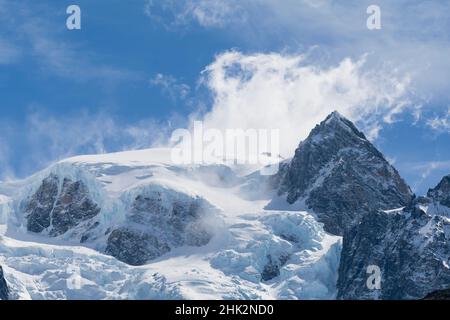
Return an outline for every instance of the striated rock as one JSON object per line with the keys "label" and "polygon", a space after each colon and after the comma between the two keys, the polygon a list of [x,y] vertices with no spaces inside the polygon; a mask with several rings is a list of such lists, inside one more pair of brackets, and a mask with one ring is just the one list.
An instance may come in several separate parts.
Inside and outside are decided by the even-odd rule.
{"label": "striated rock", "polygon": [[[420,299],[426,296],[430,292],[450,287],[450,219],[433,211],[434,207],[430,199],[419,198],[414,200],[404,210],[388,211],[374,211],[364,216],[360,223],[349,230],[344,236],[339,271],[338,286],[338,298],[343,299]],[[371,265],[379,266],[381,273],[381,290],[370,290],[366,284],[368,278],[367,269]]]}
{"label": "striated rock", "polygon": [[111,255],[124,262],[133,265],[141,265],[162,255],[177,247],[184,246],[202,246],[208,243],[212,236],[203,221],[206,211],[213,209],[207,202],[199,198],[193,198],[183,194],[172,192],[153,191],[148,193],[138,195],[132,205],[125,226],[112,231],[107,241],[106,253]]}
{"label": "striated rock", "polygon": [[3,269],[0,265],[0,300],[8,300],[9,294],[9,289],[6,281],[4,277]]}
{"label": "striated rock", "polygon": [[52,174],[44,180],[39,188],[33,196],[26,207],[27,219],[27,228],[30,232],[40,233],[47,229],[50,236],[59,236],[81,223],[94,217],[102,210],[94,203],[89,194],[88,188],[80,181],[73,181],[67,178],[63,178],[61,189],[59,191],[59,177]]}
{"label": "striated rock", "polygon": [[404,206],[410,201],[412,194],[409,188],[396,170],[387,162],[383,156],[350,121],[342,117],[338,112],[333,112],[324,121],[314,128],[306,140],[300,143],[291,162],[280,167],[280,171],[275,179],[279,183],[278,194],[281,196],[285,195],[288,203],[292,204],[298,201],[304,201],[306,205],[316,213],[320,221],[324,223],[326,231],[336,235],[343,235],[348,228],[357,223],[364,214],[374,209],[390,209]]}

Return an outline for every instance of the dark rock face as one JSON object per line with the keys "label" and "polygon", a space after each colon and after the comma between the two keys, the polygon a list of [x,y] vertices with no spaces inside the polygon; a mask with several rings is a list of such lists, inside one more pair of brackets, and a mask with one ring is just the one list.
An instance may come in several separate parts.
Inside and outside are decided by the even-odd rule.
{"label": "dark rock face", "polygon": [[117,229],[112,232],[108,240],[108,246],[106,250],[107,253],[128,264],[137,266],[145,264],[148,261],[156,258],[170,251],[170,247],[165,243],[161,243],[158,238],[148,233],[143,232],[139,232],[135,230],[124,228]]}
{"label": "dark rock face", "polygon": [[435,291],[427,295],[424,299],[425,300],[450,300],[450,289],[447,289],[443,290]]}
{"label": "dark rock face", "polygon": [[427,194],[428,197],[431,198],[436,201],[445,206],[450,207],[450,175],[446,175],[435,188],[429,190]]}
{"label": "dark rock face", "polygon": [[[403,211],[391,212],[375,211],[364,216],[360,223],[351,229],[344,235],[337,288],[338,288],[338,299],[419,299],[424,297],[430,292],[450,287],[450,220],[446,217],[425,213],[418,205],[410,205]],[[369,276],[366,269],[371,265],[379,266],[381,273],[381,290],[369,289],[366,284]]]}
{"label": "dark rock face", "polygon": [[201,246],[207,244],[212,236],[202,221],[206,213],[210,209],[206,201],[196,198],[192,198],[178,194],[168,194],[157,191],[135,197],[125,226],[114,230],[109,237],[107,243],[106,253],[111,255],[124,262],[133,265],[142,265],[168,252],[173,248],[184,246]]}
{"label": "dark rock face", "polygon": [[50,226],[51,214],[53,207],[58,195],[58,177],[54,175],[50,175],[50,176],[43,180],[41,185],[33,196],[26,209],[27,214],[28,212],[27,223],[27,229],[32,232],[39,233]]}
{"label": "dark rock face", "polygon": [[289,259],[289,255],[287,254],[279,257],[280,258],[275,258],[270,255],[267,256],[268,261],[263,270],[261,274],[261,279],[264,281],[268,281],[277,277],[280,275],[280,270],[286,263]]}
{"label": "dark rock face", "polygon": [[55,175],[51,175],[43,180],[42,184],[33,196],[26,207],[27,219],[27,227],[30,232],[40,233],[47,229],[50,236],[58,236],[64,234],[70,229],[89,219],[94,217],[102,210],[91,199],[87,187],[80,181],[72,181],[64,177],[60,191],[59,178]]}
{"label": "dark rock face", "polygon": [[281,167],[278,176],[274,179],[279,181],[279,195],[286,194],[288,203],[293,203],[299,200],[305,200],[306,205],[316,213],[325,226],[325,230],[336,235],[343,235],[348,228],[357,223],[364,214],[374,209],[390,209],[404,206],[410,201],[412,193],[397,171],[387,162],[383,156],[349,120],[335,112],[330,115],[319,125],[314,128],[306,140],[301,143],[295,153],[294,157],[290,163]]}
{"label": "dark rock face", "polygon": [[80,181],[73,182],[70,180],[65,178],[63,181],[62,189],[53,209],[52,222],[53,228],[50,234],[54,236],[60,235],[84,221],[93,218],[100,212],[100,208],[90,199],[88,190],[84,184]]}
{"label": "dark rock face", "polygon": [[9,295],[9,291],[8,286],[4,277],[4,275],[2,267],[0,265],[0,300],[8,300]]}

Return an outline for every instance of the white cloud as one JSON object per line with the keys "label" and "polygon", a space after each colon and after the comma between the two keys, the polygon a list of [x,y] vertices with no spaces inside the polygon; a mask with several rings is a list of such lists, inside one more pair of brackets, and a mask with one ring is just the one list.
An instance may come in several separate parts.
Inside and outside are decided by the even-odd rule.
{"label": "white cloud", "polygon": [[179,27],[184,27],[194,22],[203,27],[223,27],[232,23],[245,21],[245,13],[242,9],[241,5],[241,1],[233,0],[186,0],[182,1],[176,0],[157,1],[151,0],[147,0],[145,6],[145,14],[155,20],[161,23],[168,28]]}
{"label": "white cloud", "polygon": [[304,55],[288,55],[275,53],[247,55],[236,51],[230,51],[217,56],[215,61],[207,67],[203,73],[203,82],[214,95],[213,109],[203,116],[205,128],[216,128],[222,130],[237,128],[244,129],[280,129],[282,155],[286,157],[292,155],[301,139],[305,138],[312,128],[334,110],[338,110],[350,119],[359,123],[370,137],[374,138],[382,125],[393,121],[395,115],[403,111],[410,104],[408,88],[409,79],[407,75],[401,76],[392,70],[364,71],[364,57],[357,61],[346,59],[334,66],[328,67],[307,63]]}
{"label": "white cloud", "polygon": [[[337,109],[352,120],[360,122],[371,136],[375,136],[378,129],[406,107],[409,98],[407,88],[409,79],[406,75],[402,77],[392,71],[377,72],[364,70],[364,58],[357,61],[346,59],[331,67],[325,67],[307,62],[307,57],[303,55],[267,54],[259,54],[247,55],[234,50],[220,54],[202,73],[201,82],[213,94],[213,105],[206,111],[191,115],[190,120],[203,119],[206,128],[227,129],[280,129],[282,156],[286,157],[292,155],[301,139],[305,138],[311,129],[331,112]],[[130,124],[121,123],[104,112],[94,113],[84,112],[57,117],[40,112],[31,112],[27,119],[24,141],[27,152],[27,160],[18,171],[22,174],[30,174],[38,168],[43,168],[55,160],[78,154],[100,153],[149,147],[156,145],[165,145],[170,132],[184,123],[186,119],[173,119],[174,124],[162,124],[150,119]],[[151,83],[169,91],[169,94],[179,94],[186,89],[174,77],[160,74],[154,77]],[[4,146],[5,153],[14,146],[15,140],[10,140]],[[5,136],[15,136],[10,132],[6,133],[2,130]],[[9,161],[3,157],[3,167]],[[22,128],[16,127],[18,133]]]}
{"label": "white cloud", "polygon": [[239,13],[240,6],[238,1],[208,0],[202,0],[195,3],[191,3],[188,8],[188,12],[194,17],[201,26],[209,27],[210,26],[222,26],[233,21]]}
{"label": "white cloud", "polygon": [[190,86],[184,83],[179,82],[174,76],[170,75],[166,75],[159,73],[150,79],[150,85],[160,87],[164,94],[168,95],[174,102],[180,99],[183,100],[187,98],[190,92]]}
{"label": "white cloud", "polygon": [[435,116],[434,118],[430,119],[427,120],[427,125],[433,129],[439,132],[449,132],[450,134],[450,108],[449,106],[447,113],[441,116]]}
{"label": "white cloud", "polygon": [[[151,1],[152,17],[163,23],[189,28],[192,24],[208,28],[214,27],[229,35],[235,42],[236,47],[264,48],[278,51],[282,50],[295,51],[316,47],[321,59],[332,65],[348,57],[356,59],[366,52],[370,53],[367,64],[375,68],[396,68],[402,72],[408,72],[411,77],[411,86],[417,94],[431,102],[428,106],[447,105],[450,101],[450,92],[447,87],[450,82],[450,41],[448,37],[450,2],[437,0],[424,1],[397,0],[399,1],[380,0],[375,3],[381,7],[382,30],[371,31],[366,28],[367,7],[374,2],[370,0],[350,0],[346,1],[324,0],[251,0],[247,1],[221,0],[222,5],[215,5],[219,1],[199,0],[186,0],[184,1],[168,1],[173,5],[167,5],[166,1]],[[195,9],[212,19],[213,23],[202,23],[201,15],[194,15]]]}

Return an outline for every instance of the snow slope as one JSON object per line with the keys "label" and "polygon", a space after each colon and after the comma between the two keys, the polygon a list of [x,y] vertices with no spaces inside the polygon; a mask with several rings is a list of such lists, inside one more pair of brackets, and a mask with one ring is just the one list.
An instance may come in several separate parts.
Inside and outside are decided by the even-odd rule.
{"label": "snow slope", "polygon": [[[327,234],[311,214],[305,211],[280,211],[263,209],[274,196],[270,191],[254,192],[257,185],[263,190],[264,178],[255,173],[248,176],[249,168],[223,164],[182,166],[171,164],[170,149],[149,149],[136,151],[99,155],[76,157],[64,160],[24,180],[0,184],[0,259],[13,299],[169,299],[173,298],[200,299],[332,299],[336,294],[336,278],[342,238]],[[150,195],[161,195],[163,213],[175,211],[173,201],[197,199],[208,208],[205,213],[195,218],[212,236],[206,244],[192,245],[169,239],[168,250],[141,266],[131,266],[105,254],[109,235],[112,229],[132,225],[149,233],[146,223],[136,226],[136,199]],[[80,198],[83,202],[88,198],[100,208],[98,215],[78,221],[62,234],[51,232],[49,227],[38,233],[29,232],[29,203],[41,187],[44,179],[52,175],[56,176],[61,203]],[[164,234],[167,230],[171,230],[170,219],[163,215],[161,224],[150,231],[158,238],[177,236]],[[64,180],[74,187],[61,196]],[[73,190],[83,190],[80,197],[73,197]],[[42,202],[39,198],[33,209],[41,209]],[[139,218],[149,218],[141,212]],[[49,223],[55,223],[53,216]]]}

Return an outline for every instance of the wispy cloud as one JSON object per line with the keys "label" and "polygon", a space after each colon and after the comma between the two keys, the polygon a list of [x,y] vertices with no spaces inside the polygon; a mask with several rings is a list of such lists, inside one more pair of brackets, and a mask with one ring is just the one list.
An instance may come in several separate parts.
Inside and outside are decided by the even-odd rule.
{"label": "wispy cloud", "polygon": [[[433,105],[447,105],[450,100],[450,92],[447,87],[450,80],[450,41],[448,34],[450,27],[450,21],[447,14],[450,10],[450,2],[437,0],[425,1],[413,0],[402,0],[396,1],[380,0],[375,3],[381,7],[382,19],[382,30],[369,31],[366,26],[367,8],[374,1],[364,0],[335,1],[331,0],[298,0],[220,1],[221,5],[216,4],[217,1],[199,0],[188,0],[184,1],[162,1],[149,1],[146,6],[150,17],[166,24],[188,28],[192,25],[218,29],[225,33],[229,33],[237,42],[265,48],[273,48],[290,52],[304,51],[316,47],[317,59],[330,65],[335,64],[348,57],[355,59],[365,53],[369,53],[365,67],[375,69],[395,69],[402,73],[409,73],[411,78],[410,87],[416,94]],[[211,23],[204,22],[196,12],[201,12],[212,19]],[[422,63],[418,63],[417,57],[423,57]]]}
{"label": "wispy cloud", "polygon": [[421,176],[423,178],[427,178],[433,170],[442,169],[446,169],[450,170],[450,161],[429,161],[431,162],[421,163],[414,166],[413,165],[413,169],[419,170],[422,171]]}
{"label": "wispy cloud", "polygon": [[[87,111],[81,111],[77,113],[63,116],[54,116],[41,111],[33,111],[27,116],[24,124],[12,123],[7,124],[3,120],[0,129],[0,179],[13,178],[17,176],[22,177],[45,167],[57,160],[80,154],[97,154],[109,152],[146,148],[165,144],[170,128],[166,123],[159,122],[153,119],[143,119],[134,123],[125,123],[119,119],[111,116],[106,112],[91,113]],[[13,166],[12,160],[17,158],[17,152],[24,152],[27,157],[21,157],[22,161],[16,161]]]}
{"label": "wispy cloud", "polygon": [[420,177],[415,181],[413,181],[412,188],[413,191],[421,190],[431,188],[440,181],[443,176],[450,173],[450,161],[429,161],[413,164],[408,164],[408,171],[420,172]]}
{"label": "wispy cloud", "polygon": [[288,55],[275,53],[267,54],[246,54],[236,51],[230,51],[217,56],[214,62],[207,67],[203,73],[203,82],[213,94],[214,99],[212,110],[204,114],[205,127],[221,129],[234,128],[246,129],[251,128],[280,129],[282,155],[286,157],[292,155],[300,140],[306,137],[312,128],[334,110],[338,110],[352,120],[359,122],[371,138],[375,138],[382,125],[393,121],[396,115],[411,105],[408,87],[409,79],[407,75],[401,75],[391,70],[368,71],[364,69],[365,58],[358,60],[345,59],[336,65],[328,67],[308,62],[304,55]]}
{"label": "wispy cloud", "polygon": [[188,0],[184,1],[174,0],[159,1],[151,0],[147,0],[145,4],[144,12],[149,17],[165,26],[168,30],[180,27],[185,27],[194,22],[203,27],[223,27],[232,23],[245,21],[245,12],[242,7],[242,1],[232,0]]}
{"label": "wispy cloud", "polygon": [[189,85],[186,84],[179,81],[178,79],[171,75],[167,75],[159,73],[152,77],[149,82],[151,86],[155,86],[161,88],[162,92],[166,95],[173,101],[175,102],[179,100],[185,100],[189,95],[191,90]]}
{"label": "wispy cloud", "polygon": [[137,78],[141,76],[132,71],[102,63],[101,58],[97,56],[86,47],[68,40],[68,31],[52,23],[53,19],[48,19],[48,15],[54,14],[53,9],[48,8],[44,4],[32,3],[11,2],[1,1],[0,5],[2,14],[0,21],[0,29],[7,31],[8,37],[0,40],[0,46],[3,40],[7,45],[0,47],[0,64],[2,60],[11,62],[19,56],[36,64],[38,69],[46,73],[78,81],[89,81],[96,80],[103,85]]}
{"label": "wispy cloud", "polygon": [[441,132],[446,133],[444,132],[450,133],[450,108],[449,106],[447,113],[440,116],[434,116],[434,118],[430,119],[427,120],[427,125],[437,132]]}

